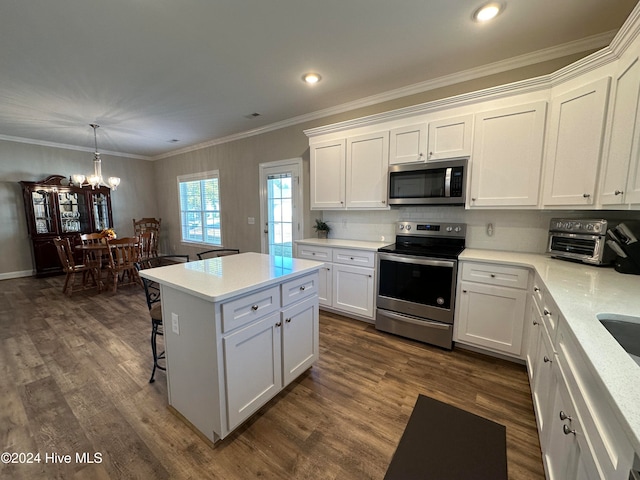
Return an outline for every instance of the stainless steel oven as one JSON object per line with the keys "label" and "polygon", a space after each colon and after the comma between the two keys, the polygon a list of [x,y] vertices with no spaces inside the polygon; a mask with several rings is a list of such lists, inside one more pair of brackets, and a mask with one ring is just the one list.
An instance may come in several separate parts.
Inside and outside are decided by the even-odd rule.
{"label": "stainless steel oven", "polygon": [[396,243],[379,249],[378,258],[376,328],[380,330],[451,349],[453,328],[457,263],[457,257],[464,248],[466,229],[465,224],[400,222],[396,226]]}

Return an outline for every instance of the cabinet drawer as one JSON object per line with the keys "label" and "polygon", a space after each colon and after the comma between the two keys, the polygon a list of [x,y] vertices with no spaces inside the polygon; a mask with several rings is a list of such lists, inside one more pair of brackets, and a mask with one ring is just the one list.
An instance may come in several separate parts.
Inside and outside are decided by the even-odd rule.
{"label": "cabinet drawer", "polygon": [[297,258],[304,258],[319,261],[332,262],[332,249],[328,247],[306,245],[300,244],[297,249]]}
{"label": "cabinet drawer", "polygon": [[333,249],[333,262],[342,264],[374,268],[375,264],[375,252],[363,250],[343,249]]}
{"label": "cabinet drawer", "polygon": [[533,282],[532,289],[532,295],[541,311],[543,307],[543,298],[545,290],[544,284],[538,275],[536,274]]}
{"label": "cabinet drawer", "polygon": [[319,277],[318,273],[312,274],[297,278],[282,284],[282,293],[281,303],[283,307],[294,303],[317,294],[319,289]]}
{"label": "cabinet drawer", "polygon": [[257,292],[234,299],[222,304],[222,331],[225,333],[259,319],[264,316],[280,309],[280,287],[276,286],[268,289]]}
{"label": "cabinet drawer", "polygon": [[552,341],[555,342],[556,335],[561,316],[560,311],[555,302],[548,291],[544,293],[542,305],[542,319]]}
{"label": "cabinet drawer", "polygon": [[515,288],[526,289],[528,284],[528,279],[529,273],[528,269],[523,268],[471,262],[464,262],[462,266],[462,280]]}

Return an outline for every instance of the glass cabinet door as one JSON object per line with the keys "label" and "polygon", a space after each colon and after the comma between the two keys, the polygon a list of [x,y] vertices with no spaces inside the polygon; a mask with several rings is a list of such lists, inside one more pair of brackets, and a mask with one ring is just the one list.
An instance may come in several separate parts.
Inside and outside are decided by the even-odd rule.
{"label": "glass cabinet door", "polygon": [[93,215],[95,223],[95,227],[96,231],[101,231],[104,229],[111,227],[110,223],[109,210],[108,200],[107,195],[100,193],[92,193]]}
{"label": "glass cabinet door", "polygon": [[86,202],[86,198],[83,194],[70,192],[59,192],[58,197],[61,233],[65,233],[86,232],[90,231],[90,227],[88,211]]}
{"label": "glass cabinet door", "polygon": [[37,234],[55,233],[55,228],[53,215],[52,192],[44,190],[31,191],[31,198],[33,206],[35,225],[35,230]]}

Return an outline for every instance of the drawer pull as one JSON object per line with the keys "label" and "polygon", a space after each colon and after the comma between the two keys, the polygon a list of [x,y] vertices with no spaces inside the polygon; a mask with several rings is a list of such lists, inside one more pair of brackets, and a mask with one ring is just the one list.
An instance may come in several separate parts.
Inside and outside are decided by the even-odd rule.
{"label": "drawer pull", "polygon": [[550,363],[551,361],[549,357],[545,355],[543,358],[543,361],[546,363]]}
{"label": "drawer pull", "polygon": [[622,195],[620,194],[625,193],[623,191],[619,190],[615,190],[614,194],[617,196],[618,195]]}
{"label": "drawer pull", "polygon": [[533,290],[537,293],[540,292],[540,288],[536,286],[535,286]]}
{"label": "drawer pull", "polygon": [[354,260],[354,257],[350,257],[350,260]]}
{"label": "drawer pull", "polygon": [[291,318],[286,318],[285,321],[286,323],[290,323],[291,322]]}
{"label": "drawer pull", "polygon": [[496,276],[496,275],[492,273],[491,275],[490,273],[490,277],[492,278],[495,278]]}
{"label": "drawer pull", "polygon": [[571,434],[576,435],[576,431],[570,428],[568,425],[564,424],[563,427],[563,432],[565,435],[569,435]]}
{"label": "drawer pull", "polygon": [[588,193],[584,193],[583,196],[585,198],[590,198],[591,196],[592,195]]}
{"label": "drawer pull", "polygon": [[257,311],[259,307],[259,305],[255,304],[257,305],[252,305],[251,308],[252,311]]}
{"label": "drawer pull", "polygon": [[561,421],[567,420],[571,421],[572,419],[572,417],[568,415],[563,411],[560,411],[559,413],[559,417]]}
{"label": "drawer pull", "polygon": [[307,286],[303,285],[299,287],[300,291],[303,291],[307,288],[305,287]]}
{"label": "drawer pull", "polygon": [[280,327],[282,326],[282,322],[277,322],[275,325],[276,327]]}
{"label": "drawer pull", "polygon": [[545,316],[550,316],[551,314],[551,312],[545,308],[543,313],[544,313]]}
{"label": "drawer pull", "polygon": [[535,326],[539,325],[539,322],[537,320],[533,320],[533,325]]}

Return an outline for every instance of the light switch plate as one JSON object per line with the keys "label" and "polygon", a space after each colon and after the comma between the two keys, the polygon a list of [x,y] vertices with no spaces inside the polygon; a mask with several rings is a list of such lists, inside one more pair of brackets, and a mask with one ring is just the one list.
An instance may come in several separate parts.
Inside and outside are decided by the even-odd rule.
{"label": "light switch plate", "polygon": [[172,332],[176,334],[177,335],[179,335],[179,316],[176,314],[172,312],[171,314],[172,326]]}
{"label": "light switch plate", "polygon": [[248,224],[251,225],[255,224],[255,217],[248,217]]}

